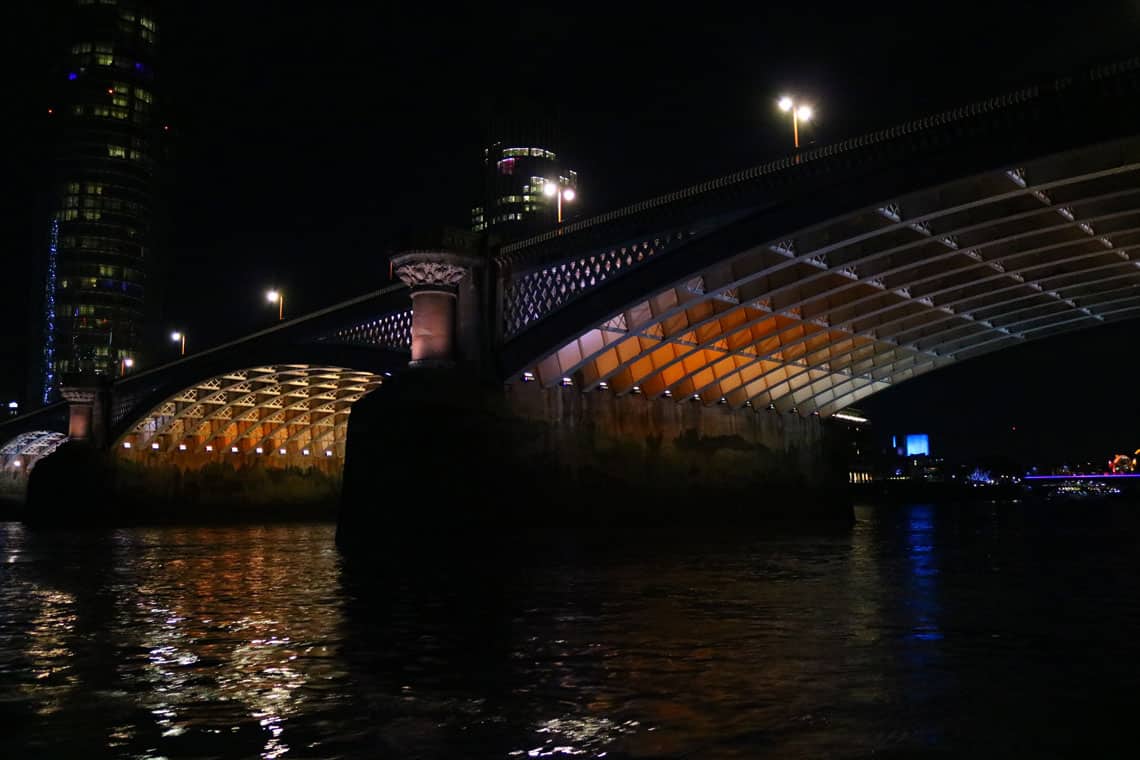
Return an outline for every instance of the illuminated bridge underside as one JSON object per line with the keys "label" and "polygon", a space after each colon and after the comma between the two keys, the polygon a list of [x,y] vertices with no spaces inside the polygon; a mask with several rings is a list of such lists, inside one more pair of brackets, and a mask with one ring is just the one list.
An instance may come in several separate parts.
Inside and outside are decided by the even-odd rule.
{"label": "illuminated bridge underside", "polygon": [[894,384],[954,362],[1038,338],[1140,314],[1140,168],[1140,140],[1132,139],[995,171],[898,198],[726,255],[715,265],[627,307],[538,362],[534,371],[545,386],[569,376],[586,391],[605,382],[614,392],[728,403],[734,407],[768,405],[780,410],[827,415]]}
{"label": "illuminated bridge underside", "polygon": [[5,472],[21,471],[25,472],[30,471],[38,460],[52,453],[69,438],[64,434],[50,431],[34,431],[21,434],[0,447],[0,471]]}
{"label": "illuminated bridge underside", "polygon": [[353,403],[382,383],[382,378],[374,373],[334,367],[293,364],[256,367],[209,378],[183,390],[157,405],[115,443],[119,455],[142,461],[158,461],[197,466],[213,461],[245,462],[252,456],[273,467],[308,466],[318,460],[334,460],[339,468],[344,456],[347,420]]}

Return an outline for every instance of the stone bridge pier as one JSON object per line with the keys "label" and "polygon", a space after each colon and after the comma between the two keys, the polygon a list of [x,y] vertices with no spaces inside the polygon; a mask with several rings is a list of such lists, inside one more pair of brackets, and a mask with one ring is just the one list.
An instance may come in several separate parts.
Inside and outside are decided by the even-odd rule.
{"label": "stone bridge pier", "polygon": [[104,448],[108,443],[112,392],[110,383],[102,376],[82,375],[73,375],[65,377],[60,393],[69,405],[68,436],[71,440],[86,442],[97,448]]}
{"label": "stone bridge pier", "polygon": [[407,368],[355,404],[348,426],[338,542],[342,547],[373,547],[378,539],[400,544],[413,538],[465,542],[473,536],[503,535],[600,537],[661,530],[726,529],[777,522],[849,525],[853,515],[843,487],[845,469],[831,451],[819,417],[772,413],[597,390],[585,392],[571,381],[543,388],[530,371],[504,381],[496,362],[498,344],[491,305],[499,302],[506,281],[489,260],[463,251],[443,249],[408,251],[392,257],[393,272],[412,290],[411,357]]}

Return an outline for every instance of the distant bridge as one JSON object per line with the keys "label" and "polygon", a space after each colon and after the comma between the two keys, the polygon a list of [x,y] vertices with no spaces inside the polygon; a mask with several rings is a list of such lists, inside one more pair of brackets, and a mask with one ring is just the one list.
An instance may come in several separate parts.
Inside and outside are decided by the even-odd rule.
{"label": "distant bridge", "polygon": [[[638,395],[658,403],[720,405],[744,413],[826,417],[876,392],[950,364],[1043,337],[1140,315],[1140,59],[1133,58],[794,155],[489,250],[483,241],[458,233],[392,259],[401,283],[153,369],[118,379],[94,395],[79,388],[66,391],[69,400],[0,425],[0,445],[22,434],[55,433],[95,438],[126,457],[195,463],[230,458],[337,467],[344,454],[345,426],[354,402],[412,364],[471,363],[506,384],[529,380],[563,392]],[[20,444],[2,449],[0,468],[35,455]],[[33,436],[21,439],[42,454],[46,438]]]}
{"label": "distant bridge", "polygon": [[1071,474],[1039,475],[1024,476],[1023,480],[1034,482],[1048,482],[1082,480],[1132,479],[1140,479],[1140,473],[1075,473]]}

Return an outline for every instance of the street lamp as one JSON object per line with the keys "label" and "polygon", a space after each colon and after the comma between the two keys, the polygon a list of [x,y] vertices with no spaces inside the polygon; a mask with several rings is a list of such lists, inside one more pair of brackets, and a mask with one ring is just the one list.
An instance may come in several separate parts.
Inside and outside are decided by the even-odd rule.
{"label": "street lamp", "polygon": [[125,357],[121,359],[121,376],[125,376],[127,370],[134,366],[134,362],[133,358],[129,357]]}
{"label": "street lamp", "polygon": [[804,104],[797,104],[790,96],[782,96],[778,103],[780,109],[785,112],[791,112],[793,119],[794,148],[799,149],[798,134],[798,124],[801,119],[806,123],[810,121],[813,115],[813,110],[811,106]]}
{"label": "street lamp", "polygon": [[279,321],[283,319],[283,303],[284,301],[283,292],[278,290],[269,290],[266,294],[266,298],[268,302],[272,303],[276,302],[279,307]]}
{"label": "street lamp", "polygon": [[171,340],[175,342],[179,342],[181,346],[180,351],[180,355],[185,355],[185,348],[186,336],[184,332],[179,331],[171,332]]}
{"label": "street lamp", "polygon": [[560,177],[558,181],[546,181],[543,187],[543,194],[548,197],[557,197],[557,220],[558,224],[562,224],[562,206],[563,200],[570,202],[574,201],[576,194],[575,190],[571,187],[563,185]]}

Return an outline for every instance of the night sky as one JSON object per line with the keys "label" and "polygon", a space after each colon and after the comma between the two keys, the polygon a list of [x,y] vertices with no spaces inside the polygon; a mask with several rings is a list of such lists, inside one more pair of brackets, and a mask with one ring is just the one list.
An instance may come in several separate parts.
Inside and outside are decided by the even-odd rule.
{"label": "night sky", "polygon": [[[177,2],[160,14],[160,91],[172,136],[168,186],[164,326],[186,329],[191,351],[270,324],[276,316],[261,295],[269,284],[285,289],[287,312],[295,315],[379,287],[387,281],[386,257],[407,231],[438,224],[466,225],[478,192],[484,126],[491,115],[533,112],[556,123],[565,140],[557,149],[580,174],[580,215],[600,212],[778,157],[790,148],[790,128],[773,104],[786,91],[815,101],[819,119],[802,135],[806,142],[827,142],[1017,87],[1026,81],[1087,64],[1139,54],[1140,4],[1098,0],[1095,11],[1073,2],[754,4],[753,16],[731,7],[646,5],[562,3],[539,9],[519,5],[407,3]],[[1140,447],[1140,405],[1134,400],[1138,322],[1052,339],[968,362],[891,390],[861,404],[880,432],[929,432],[934,453],[955,457],[1013,448],[1025,459],[1096,458]],[[4,270],[0,274],[0,398],[21,396],[32,329],[33,258],[43,256],[47,220],[37,215],[47,191],[43,170],[51,149],[40,137],[54,83],[64,72],[66,2],[35,0],[10,27],[8,95],[5,113]]]}

